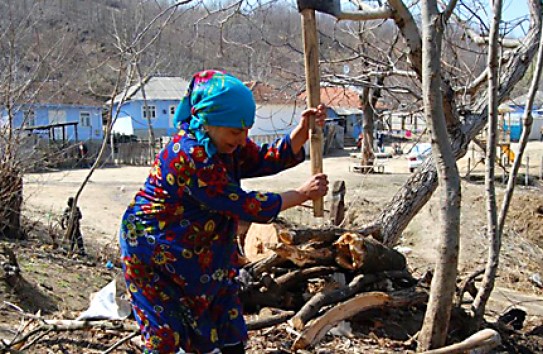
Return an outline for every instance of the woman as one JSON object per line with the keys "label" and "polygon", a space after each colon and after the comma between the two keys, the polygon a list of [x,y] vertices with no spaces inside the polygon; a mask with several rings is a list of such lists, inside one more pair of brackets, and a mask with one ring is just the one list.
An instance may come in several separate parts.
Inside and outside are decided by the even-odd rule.
{"label": "woman", "polygon": [[319,125],[324,125],[325,106],[304,111],[299,125],[289,134],[272,146],[258,146],[247,137],[249,128],[253,125],[256,107],[251,91],[235,77],[218,71],[205,71],[194,75],[186,95],[181,102],[174,119],[180,130],[158,155],[144,186],[127,209],[122,221],[120,240],[123,268],[135,315],[144,337],[146,353],[243,353],[247,332],[238,295],[238,285],[235,278],[239,269],[237,245],[234,240],[239,221],[267,223],[275,219],[280,211],[325,195],[328,187],[327,177],[322,174],[313,177],[297,189],[277,194],[245,191],[240,187],[240,179],[274,174],[304,161],[303,145],[308,138],[308,120],[314,115]]}

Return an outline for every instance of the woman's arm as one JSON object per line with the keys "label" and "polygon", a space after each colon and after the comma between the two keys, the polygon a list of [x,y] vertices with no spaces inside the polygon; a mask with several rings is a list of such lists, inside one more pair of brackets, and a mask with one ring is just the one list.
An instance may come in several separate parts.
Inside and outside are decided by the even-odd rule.
{"label": "woman's arm", "polygon": [[316,123],[319,126],[324,126],[326,114],[326,107],[322,105],[315,109],[308,109],[303,111],[300,122],[290,134],[272,144],[264,144],[259,146],[249,139],[243,148],[240,155],[241,178],[248,178],[272,175],[297,165],[305,159],[305,155],[302,151],[303,146],[309,137],[309,124],[311,117],[315,115]]}
{"label": "woman's arm", "polygon": [[306,201],[319,198],[327,194],[328,189],[328,185],[327,176],[321,173],[313,176],[301,186],[295,190],[292,190],[281,193],[280,194],[282,201],[281,207],[281,211],[288,209],[295,206],[300,205]]}

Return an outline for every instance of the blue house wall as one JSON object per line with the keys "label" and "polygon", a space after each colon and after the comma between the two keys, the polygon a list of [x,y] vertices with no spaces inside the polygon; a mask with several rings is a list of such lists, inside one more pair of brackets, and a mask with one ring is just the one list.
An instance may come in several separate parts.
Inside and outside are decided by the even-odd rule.
{"label": "blue house wall", "polygon": [[[172,135],[178,130],[173,127],[173,117],[176,109],[179,104],[180,100],[147,100],[147,106],[151,108],[154,107],[154,118],[151,113],[151,123],[156,135]],[[127,117],[131,117],[134,134],[141,137],[147,137],[148,133],[148,124],[147,120],[144,116],[144,101],[138,100],[124,102],[119,111],[117,103],[114,107],[114,112],[120,111],[118,113],[118,118]],[[152,113],[153,109],[149,109]]]}
{"label": "blue house wall", "polygon": [[510,130],[510,137],[511,141],[519,141],[522,133],[523,127],[523,122],[522,118],[524,111],[525,106],[513,105],[508,106],[513,110],[509,113],[509,117],[504,118],[504,130]]}
{"label": "blue house wall", "polygon": [[[68,123],[77,122],[77,138],[79,141],[100,140],[103,138],[101,107],[93,106],[54,104],[34,104],[30,105],[20,105],[15,111],[13,126],[17,129],[22,127],[23,123],[27,126],[43,126],[58,123]],[[75,126],[65,126],[65,138],[69,141],[76,141]],[[47,130],[40,130],[33,133],[45,139],[49,138]],[[62,127],[55,128],[55,139],[62,139]],[[28,114],[27,112],[33,112],[33,118],[27,118],[25,122],[25,113]],[[6,116],[6,112],[4,108],[2,116]],[[32,117],[32,113],[28,116]]]}

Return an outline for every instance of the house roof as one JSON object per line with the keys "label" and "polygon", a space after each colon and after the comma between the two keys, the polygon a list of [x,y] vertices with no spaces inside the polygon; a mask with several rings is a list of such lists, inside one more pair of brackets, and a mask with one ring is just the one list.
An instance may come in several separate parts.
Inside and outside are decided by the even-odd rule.
{"label": "house roof", "polygon": [[[345,87],[337,86],[322,86],[320,90],[321,95],[321,102],[327,106],[335,108],[341,107],[342,108],[361,109],[363,108],[360,100],[359,93],[354,90]],[[376,109],[385,109],[388,107],[378,100]],[[306,93],[302,92],[299,97],[305,100],[306,98]]]}
{"label": "house roof", "polygon": [[143,92],[144,91],[147,100],[181,100],[183,97],[190,83],[180,77],[150,77],[143,81],[144,89],[142,91],[142,86],[139,82],[137,84],[130,86],[127,90],[120,93],[114,98],[114,103],[119,103],[124,96],[126,101],[133,100],[143,100]]}
{"label": "house roof", "polygon": [[258,81],[249,81],[244,84],[252,91],[256,104],[285,104],[294,103],[296,98],[295,95],[289,93],[285,90],[282,90],[268,84]]}

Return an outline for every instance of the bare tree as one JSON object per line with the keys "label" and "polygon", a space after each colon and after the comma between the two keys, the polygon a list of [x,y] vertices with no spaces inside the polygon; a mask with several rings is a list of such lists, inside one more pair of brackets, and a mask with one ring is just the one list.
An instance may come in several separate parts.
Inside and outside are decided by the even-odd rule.
{"label": "bare tree", "polygon": [[441,186],[440,238],[439,253],[431,285],[431,291],[423,326],[420,333],[419,350],[426,350],[442,347],[445,343],[456,283],[459,243],[459,228],[461,195],[460,180],[453,151],[449,139],[443,106],[443,98],[441,92],[442,83],[441,68],[442,35],[450,14],[455,5],[455,1],[451,1],[443,13],[439,13],[436,0],[427,0],[422,2],[422,72],[423,94],[425,114],[432,136],[432,153],[438,168],[438,182]]}
{"label": "bare tree", "polygon": [[488,81],[488,96],[489,100],[487,138],[485,168],[485,191],[487,211],[487,236],[490,243],[487,267],[480,290],[473,304],[474,314],[476,321],[480,322],[483,317],[485,306],[481,303],[486,303],[492,291],[499,261],[499,253],[501,246],[501,236],[498,229],[497,210],[495,184],[495,166],[497,137],[498,105],[497,95],[499,82],[498,74],[499,26],[501,17],[502,5],[502,0],[495,0],[493,6],[493,15],[490,30],[488,61],[487,73]]}
{"label": "bare tree", "polygon": [[[535,95],[538,89],[540,79],[543,66],[543,35],[540,40],[534,75],[533,75],[523,116],[523,130],[520,141],[520,145],[518,153],[515,157],[512,168],[509,173],[507,186],[500,210],[498,215],[496,208],[495,195],[488,199],[493,199],[493,206],[494,210],[490,210],[489,217],[488,233],[490,242],[489,253],[483,280],[476,297],[472,305],[472,313],[478,323],[482,320],[484,315],[487,302],[493,289],[498,268],[503,235],[505,222],[514,191],[519,170],[527,144],[533,122],[532,111]],[[500,1],[496,1],[494,5],[494,11],[498,11],[497,4]],[[491,189],[486,194],[495,194]],[[485,179],[490,179],[491,175],[487,175]],[[489,134],[492,134],[489,124]],[[494,146],[489,143],[486,146]],[[489,163],[487,156],[487,164]]]}

